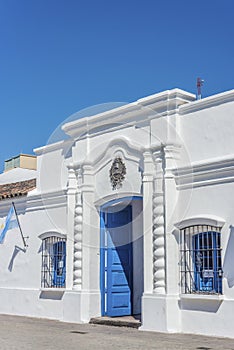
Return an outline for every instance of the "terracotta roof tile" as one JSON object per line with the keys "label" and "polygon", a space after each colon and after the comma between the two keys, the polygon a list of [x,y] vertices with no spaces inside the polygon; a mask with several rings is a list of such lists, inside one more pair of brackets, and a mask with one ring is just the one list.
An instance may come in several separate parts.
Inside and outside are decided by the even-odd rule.
{"label": "terracotta roof tile", "polygon": [[0,200],[13,197],[27,195],[28,192],[32,190],[36,187],[36,179],[30,179],[32,180],[27,180],[13,183],[0,185]]}

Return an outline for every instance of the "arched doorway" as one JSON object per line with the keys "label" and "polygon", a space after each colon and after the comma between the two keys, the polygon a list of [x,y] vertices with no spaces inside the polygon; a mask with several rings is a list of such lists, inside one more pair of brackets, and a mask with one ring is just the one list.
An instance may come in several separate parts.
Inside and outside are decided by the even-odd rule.
{"label": "arched doorway", "polygon": [[101,238],[100,271],[102,316],[106,315],[111,317],[137,314],[141,313],[141,296],[143,292],[143,258],[142,199],[141,197],[126,197],[114,201],[110,201],[101,207],[100,215],[101,227]]}

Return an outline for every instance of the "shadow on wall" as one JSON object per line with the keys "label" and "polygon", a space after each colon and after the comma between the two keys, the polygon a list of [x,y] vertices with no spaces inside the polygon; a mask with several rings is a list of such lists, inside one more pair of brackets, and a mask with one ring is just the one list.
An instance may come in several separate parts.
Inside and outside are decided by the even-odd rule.
{"label": "shadow on wall", "polygon": [[227,281],[229,288],[232,288],[234,285],[234,267],[233,262],[234,242],[234,226],[230,225],[230,232],[228,241],[226,251],[223,262],[223,275],[227,280]]}
{"label": "shadow on wall", "polygon": [[25,248],[18,247],[20,246],[15,246],[11,259],[8,266],[8,269],[11,273],[14,265],[14,261],[19,252],[24,252],[25,254],[26,250]]}
{"label": "shadow on wall", "polygon": [[178,304],[180,309],[182,310],[197,311],[213,313],[217,313],[217,312],[220,307],[222,303],[222,300],[202,299],[183,299],[178,302]]}
{"label": "shadow on wall", "polygon": [[45,291],[41,291],[39,298],[41,299],[56,300],[62,300],[64,294],[64,290],[59,290],[59,287],[57,291],[56,289],[56,291],[52,289],[50,290]]}

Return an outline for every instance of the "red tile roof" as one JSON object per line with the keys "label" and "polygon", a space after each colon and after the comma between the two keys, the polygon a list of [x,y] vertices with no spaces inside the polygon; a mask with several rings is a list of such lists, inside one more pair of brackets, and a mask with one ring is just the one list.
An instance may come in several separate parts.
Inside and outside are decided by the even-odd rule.
{"label": "red tile roof", "polygon": [[13,183],[0,185],[0,200],[13,197],[27,195],[27,193],[35,188],[36,188],[36,179],[30,179],[32,180],[27,180]]}

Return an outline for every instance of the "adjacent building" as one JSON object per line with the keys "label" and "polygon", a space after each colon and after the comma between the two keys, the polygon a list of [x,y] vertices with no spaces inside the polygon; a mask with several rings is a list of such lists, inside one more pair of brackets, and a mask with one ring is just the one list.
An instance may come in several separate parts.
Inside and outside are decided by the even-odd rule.
{"label": "adjacent building", "polygon": [[[141,315],[142,321],[141,329],[164,332],[180,332],[233,337],[234,279],[233,253],[234,249],[234,140],[233,136],[234,116],[234,90],[197,100],[193,94],[177,89],[173,89],[140,99],[130,104],[64,124],[62,128],[68,139],[36,149],[37,169],[33,177],[20,180],[33,182],[20,196],[7,196],[0,191],[0,214],[3,223],[13,200],[27,245],[26,248],[17,228],[9,229],[4,241],[0,246],[0,313],[51,318],[69,322],[88,322],[93,317],[106,316]],[[15,182],[12,170],[0,175],[1,184],[10,188]],[[1,180],[7,173],[10,180]]]}

